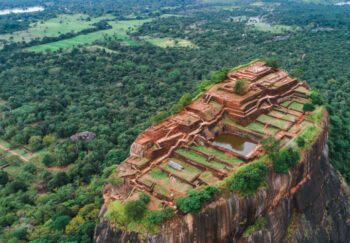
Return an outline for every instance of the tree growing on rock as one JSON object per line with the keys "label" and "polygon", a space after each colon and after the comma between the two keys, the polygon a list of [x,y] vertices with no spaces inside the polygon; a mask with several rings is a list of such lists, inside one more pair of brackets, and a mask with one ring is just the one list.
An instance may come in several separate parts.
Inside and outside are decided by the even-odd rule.
{"label": "tree growing on rock", "polygon": [[243,79],[238,79],[235,83],[234,88],[234,92],[237,94],[242,95],[246,92],[247,84],[247,80]]}

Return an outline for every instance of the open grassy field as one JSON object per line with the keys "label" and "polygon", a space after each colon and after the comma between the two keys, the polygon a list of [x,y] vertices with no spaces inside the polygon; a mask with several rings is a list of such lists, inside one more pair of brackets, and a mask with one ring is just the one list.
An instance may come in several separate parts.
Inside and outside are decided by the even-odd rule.
{"label": "open grassy field", "polygon": [[162,48],[173,47],[181,47],[196,48],[197,46],[190,41],[189,40],[181,39],[163,38],[159,38],[145,37],[144,40],[154,45],[158,46]]}
{"label": "open grassy field", "polygon": [[81,45],[91,44],[96,41],[101,40],[101,41],[106,40],[110,38],[122,41],[130,45],[137,45],[137,42],[135,40],[131,39],[128,33],[136,30],[140,26],[144,23],[153,20],[151,19],[145,19],[143,20],[137,20],[115,21],[111,21],[107,22],[113,27],[111,29],[98,31],[78,36],[71,38],[49,43],[35,46],[29,48],[26,50],[37,52],[41,52],[49,50],[50,51],[56,51],[60,49],[67,49],[75,47]]}
{"label": "open grassy field", "polygon": [[267,23],[262,22],[258,23],[255,23],[253,26],[254,29],[258,31],[275,33],[276,34],[280,34],[286,32],[294,32],[298,30],[298,29],[299,28],[286,25],[272,25]]}
{"label": "open grassy field", "polygon": [[1,149],[9,149],[11,146],[11,144],[2,139],[0,139],[0,143]]}
{"label": "open grassy field", "polygon": [[95,51],[101,50],[106,52],[107,53],[111,54],[112,53],[119,53],[115,51],[102,46],[96,45],[90,45],[92,46],[88,46],[87,49],[94,52]]}
{"label": "open grassy field", "polygon": [[8,34],[0,35],[0,41],[23,42],[21,41],[27,42],[31,41],[35,39],[41,39],[45,37],[56,37],[62,34],[65,34],[73,32],[77,32],[93,27],[93,23],[94,24],[102,20],[111,20],[115,18],[114,16],[110,15],[106,15],[99,17],[89,17],[88,15],[80,14],[74,14],[70,15],[64,14],[54,18],[44,21],[39,21],[32,24],[29,29]]}

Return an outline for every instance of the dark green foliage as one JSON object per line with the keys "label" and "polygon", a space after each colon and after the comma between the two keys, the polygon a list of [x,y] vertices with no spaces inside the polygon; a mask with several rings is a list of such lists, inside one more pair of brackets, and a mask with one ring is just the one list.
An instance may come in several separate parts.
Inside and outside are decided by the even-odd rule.
{"label": "dark green foliage", "polygon": [[302,148],[303,147],[305,146],[306,142],[304,138],[299,136],[296,140],[298,146]]}
{"label": "dark green foliage", "polygon": [[192,99],[192,95],[189,93],[185,93],[179,100],[177,103],[172,106],[170,110],[170,114],[174,114],[180,112],[183,108],[185,106],[191,103]]}
{"label": "dark green foliage", "polygon": [[205,91],[207,88],[208,87],[213,84],[213,82],[209,80],[203,80],[203,81],[199,83],[198,88],[199,91]]}
{"label": "dark green foliage", "polygon": [[67,215],[61,215],[63,216],[58,216],[58,217],[54,219],[51,225],[52,228],[56,230],[64,230],[65,226],[68,224],[71,219],[71,217]]}
{"label": "dark green foliage", "polygon": [[8,183],[9,179],[8,173],[4,171],[0,171],[0,185],[6,185]]}
{"label": "dark green foliage", "polygon": [[236,94],[240,94],[240,95],[244,94],[246,88],[247,82],[245,79],[240,79],[238,80],[237,80],[234,87],[234,91]]}
{"label": "dark green foliage", "polygon": [[208,186],[203,190],[198,192],[196,191],[191,191],[187,197],[181,197],[176,199],[176,204],[179,209],[180,210],[185,213],[198,213],[202,207],[204,203],[209,202],[215,194],[219,192],[218,188],[212,186]]}
{"label": "dark green foliage", "polygon": [[279,63],[277,59],[273,58],[268,58],[264,60],[268,66],[275,68],[278,68],[279,67]]}
{"label": "dark green foliage", "polygon": [[24,227],[19,227],[21,228],[17,228],[12,234],[12,237],[18,240],[20,240],[25,241],[27,237],[27,229]]}
{"label": "dark green foliage", "polygon": [[48,183],[48,188],[51,190],[55,189],[64,185],[68,184],[70,180],[69,179],[69,178],[65,172],[57,172],[53,177]]}
{"label": "dark green foliage", "polygon": [[142,219],[144,215],[147,208],[147,204],[149,203],[150,199],[150,198],[147,194],[141,193],[139,199],[137,200],[127,202],[125,206],[125,215],[132,220],[135,221]]}
{"label": "dark green foliage", "polygon": [[32,136],[29,140],[29,147],[30,147],[32,151],[36,151],[40,150],[43,146],[42,141],[42,137],[38,136]]}
{"label": "dark green foliage", "polygon": [[3,227],[7,227],[12,225],[17,219],[16,215],[13,213],[9,213],[5,215],[2,215],[0,218],[0,226]]}
{"label": "dark green foliage", "polygon": [[350,155],[349,151],[350,143],[349,139],[350,137],[350,121],[349,117],[345,117],[339,116],[339,109],[344,109],[340,105],[336,110],[332,109],[330,111],[331,114],[330,119],[330,137],[328,141],[329,146],[330,150],[330,158],[333,163],[336,167],[346,178],[349,183],[350,181],[350,165],[349,163],[350,159]]}
{"label": "dark green foliage", "polygon": [[27,190],[27,186],[24,182],[18,181],[11,181],[13,182],[9,182],[6,186],[5,189],[8,195],[9,194],[15,193],[19,191],[25,192]]}
{"label": "dark green foliage", "polygon": [[243,233],[244,238],[245,237],[248,237],[253,233],[262,229],[267,225],[267,220],[265,218],[261,217],[260,217],[256,219],[255,223],[247,227]]}
{"label": "dark green foliage", "polygon": [[262,145],[268,156],[275,154],[279,151],[280,145],[280,140],[278,140],[273,137],[269,137],[264,139],[263,138]]}
{"label": "dark green foliage", "polygon": [[233,191],[240,191],[241,193],[245,195],[249,195],[255,193],[256,191],[262,184],[265,179],[265,176],[267,172],[267,168],[265,164],[264,163],[260,161],[261,162],[256,162],[243,167],[240,169],[230,178],[227,181],[229,189]]}
{"label": "dark green foliage", "polygon": [[184,106],[185,106],[191,103],[192,99],[192,95],[190,93],[186,93],[182,96],[181,96],[180,100],[178,102],[179,105]]}
{"label": "dark green foliage", "polygon": [[151,225],[157,225],[161,224],[164,220],[168,219],[174,216],[174,210],[170,208],[167,207],[160,211],[149,211],[148,215],[147,213],[146,221]]}
{"label": "dark green foliage", "polygon": [[214,71],[210,73],[210,79],[213,83],[217,83],[225,79],[227,74],[229,70],[227,69],[221,69],[223,70]]}
{"label": "dark green foliage", "polygon": [[[262,141],[263,148],[264,148],[267,154],[267,155],[272,162],[273,164],[273,168],[276,173],[287,173],[289,168],[294,166],[298,161],[300,158],[299,152],[292,148],[288,148],[281,151],[280,150],[280,141],[272,137],[268,137]],[[305,141],[303,138],[299,137],[297,141],[298,146],[302,147],[305,145]]]}
{"label": "dark green foliage", "polygon": [[287,173],[289,168],[290,168],[296,165],[300,158],[299,152],[291,148],[288,148],[283,150],[278,153],[273,155],[272,160],[273,164],[273,168],[276,173]]}
{"label": "dark green foliage", "polygon": [[[0,33],[26,29],[34,20],[43,20],[61,13],[66,6],[71,12],[81,12],[99,16],[107,11],[119,18],[134,13],[138,18],[146,16],[156,17],[163,13],[186,14],[191,13],[190,17],[155,18],[152,22],[147,23],[131,34],[136,38],[147,35],[161,37],[181,38],[191,40],[199,48],[158,48],[141,41],[138,46],[129,46],[119,40],[105,40],[97,44],[109,48],[113,53],[76,48],[72,51],[43,54],[36,54],[22,51],[19,43],[9,49],[0,51],[0,90],[1,106],[0,136],[14,144],[28,146],[29,139],[34,136],[42,137],[44,149],[55,159],[47,164],[54,166],[71,164],[66,170],[71,182],[51,191],[47,186],[52,177],[51,172],[43,173],[44,169],[38,167],[35,176],[23,170],[22,162],[12,156],[5,160],[12,166],[19,166],[18,173],[11,175],[11,180],[24,181],[28,189],[23,197],[19,196],[22,192],[8,194],[8,183],[0,191],[0,242],[19,242],[2,231],[14,232],[20,223],[19,218],[28,218],[41,234],[35,237],[34,242],[91,242],[95,221],[90,219],[71,233],[46,229],[48,222],[56,217],[53,212],[59,211],[64,215],[76,216],[78,209],[92,202],[98,208],[101,204],[102,172],[106,167],[123,161],[129,153],[129,147],[137,135],[149,125],[150,118],[160,110],[168,111],[168,116],[182,109],[181,105],[168,109],[186,92],[197,94],[222,77],[210,75],[211,71],[225,66],[232,67],[248,62],[260,56],[267,56],[280,61],[279,65],[309,83],[311,87],[317,89],[330,114],[329,150],[331,163],[350,181],[350,124],[349,85],[350,75],[348,64],[350,57],[350,46],[345,44],[348,40],[350,22],[347,8],[329,5],[305,4],[281,1],[272,12],[261,7],[245,6],[232,11],[208,7],[201,11],[200,0],[191,6],[182,1],[179,9],[165,9],[164,6],[179,6],[178,0],[161,1],[157,0],[141,1],[136,0],[120,1],[101,0],[88,4],[83,0],[58,2],[41,13],[0,16]],[[266,16],[265,21],[278,24],[298,25],[301,30],[294,33],[282,33],[259,32],[249,28],[243,23],[229,21],[236,16]],[[87,130],[97,133],[96,141],[104,140],[97,146],[89,146],[89,142],[71,143],[68,137],[74,133]],[[0,2],[1,9],[20,6],[33,6],[33,0],[5,0]],[[312,103],[317,106],[320,101],[311,94]],[[28,197],[35,202],[33,206],[22,204],[28,202]],[[331,32],[315,26],[332,28]],[[64,207],[69,209],[69,213],[60,211]],[[281,37],[287,37],[282,41],[277,41]]]}
{"label": "dark green foliage", "polygon": [[314,105],[310,103],[307,103],[303,105],[303,111],[306,112],[310,112],[315,110],[315,106]]}
{"label": "dark green foliage", "polygon": [[47,166],[51,166],[54,165],[55,160],[54,159],[53,155],[48,153],[47,153],[43,156],[42,161],[42,163]]}
{"label": "dark green foliage", "polygon": [[148,204],[150,201],[150,196],[146,195],[148,194],[142,193],[141,193],[139,197],[139,201],[143,202],[144,204]]}
{"label": "dark green foliage", "polygon": [[32,174],[36,172],[37,168],[36,168],[35,164],[31,163],[28,163],[24,165],[23,170]]}
{"label": "dark green foliage", "polygon": [[321,96],[318,91],[313,90],[312,92],[311,90],[310,98],[312,102],[313,105],[321,105],[323,104],[323,100]]}
{"label": "dark green foliage", "polygon": [[155,116],[151,117],[150,121],[152,124],[156,124],[159,123],[165,119],[169,116],[170,116],[170,113],[165,111],[159,111],[161,112],[157,112],[157,114]]}

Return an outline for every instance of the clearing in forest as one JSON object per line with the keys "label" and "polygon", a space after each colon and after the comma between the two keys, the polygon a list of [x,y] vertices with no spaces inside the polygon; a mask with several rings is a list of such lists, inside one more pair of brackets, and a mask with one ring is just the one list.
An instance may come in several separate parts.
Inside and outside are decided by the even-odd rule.
{"label": "clearing in forest", "polygon": [[89,28],[93,28],[96,23],[103,20],[111,20],[115,18],[114,16],[110,15],[104,15],[100,17],[91,17],[87,15],[83,14],[73,14],[71,15],[65,14],[59,15],[55,18],[50,19],[43,21],[39,21],[31,24],[29,29],[25,30],[19,31],[8,34],[4,34],[0,35],[0,42],[29,42],[36,39],[41,39],[45,37],[57,37],[63,34],[71,33],[75,33]]}
{"label": "clearing in forest", "polygon": [[129,33],[134,31],[143,24],[152,20],[150,17],[149,19],[137,20],[113,21],[108,21],[108,24],[113,27],[110,29],[98,31],[86,34],[79,35],[75,37],[70,38],[45,44],[37,45],[26,49],[35,52],[52,51],[56,51],[60,49],[67,49],[75,47],[81,45],[91,44],[97,41],[119,40],[129,45],[137,45],[137,41],[133,40],[129,35]]}
{"label": "clearing in forest", "polygon": [[189,40],[181,39],[175,38],[177,39],[169,38],[160,38],[146,37],[143,39],[152,44],[162,48],[173,47],[181,47],[196,48],[197,46]]}

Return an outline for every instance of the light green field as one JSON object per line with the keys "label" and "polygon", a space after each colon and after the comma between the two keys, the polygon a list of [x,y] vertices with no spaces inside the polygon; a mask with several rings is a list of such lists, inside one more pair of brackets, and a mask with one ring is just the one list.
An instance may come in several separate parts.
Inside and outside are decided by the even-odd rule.
{"label": "light green field", "polygon": [[107,22],[112,26],[112,29],[98,31],[90,33],[85,35],[81,35],[71,38],[63,40],[53,42],[41,45],[33,46],[26,50],[37,52],[41,52],[49,50],[52,51],[56,51],[60,49],[69,49],[81,45],[91,44],[98,40],[106,40],[109,38],[120,40],[130,45],[137,45],[136,41],[130,38],[127,32],[132,32],[136,30],[140,26],[144,23],[151,21],[153,19],[146,19],[142,20],[137,20],[115,21],[111,21]]}
{"label": "light green field", "polygon": [[303,104],[298,102],[293,102],[289,107],[289,109],[291,109],[299,111],[301,111],[302,113],[303,109]]}
{"label": "light green field", "polygon": [[268,115],[273,117],[283,119],[291,122],[295,122],[296,121],[296,117],[291,114],[285,114],[276,110],[272,110]]}
{"label": "light green field", "polygon": [[145,37],[144,39],[148,42],[154,45],[158,46],[162,48],[173,47],[183,47],[196,48],[196,45],[191,42],[191,41],[183,39],[162,38],[155,38]]}
{"label": "light green field", "polygon": [[200,179],[210,185],[215,183],[219,180],[209,171],[206,171],[202,173],[199,178]]}
{"label": "light green field", "polygon": [[212,161],[208,161],[207,158],[204,157],[192,151],[183,149],[177,149],[176,152],[177,153],[193,161],[208,167],[211,168],[213,168],[219,170],[223,170],[225,167],[225,165],[218,162],[214,160]]}
{"label": "light green field", "polygon": [[295,32],[299,30],[301,28],[292,26],[284,25],[272,25],[267,23],[261,22],[258,23],[255,23],[250,26],[252,26],[254,30],[265,32],[270,32],[275,34],[279,34],[287,32]]}
{"label": "light green field", "polygon": [[73,32],[77,32],[93,27],[93,23],[94,24],[102,20],[111,20],[115,18],[114,16],[110,15],[106,15],[99,17],[89,17],[88,15],[80,14],[69,15],[65,14],[66,15],[60,15],[56,18],[54,18],[44,21],[42,21],[31,24],[30,28],[26,30],[15,32],[10,34],[6,34],[0,35],[0,41],[2,40],[16,42],[27,42],[31,41],[35,39],[41,39],[44,37],[56,37],[62,34],[65,34]]}
{"label": "light green field", "polygon": [[202,146],[195,146],[194,149],[204,153],[208,155],[208,156],[213,155],[217,158],[221,160],[233,164],[231,165],[236,165],[242,162],[241,160],[236,157],[227,155],[224,153],[216,149],[210,147]]}
{"label": "light green field", "polygon": [[5,148],[7,149],[11,147],[11,144],[10,144],[4,140],[2,139],[0,139],[0,145]]}
{"label": "light green field", "polygon": [[60,49],[67,49],[75,47],[81,45],[91,44],[96,41],[101,40],[106,40],[110,38],[113,39],[120,40],[130,45],[137,45],[137,42],[129,37],[128,32],[132,32],[136,30],[140,26],[144,23],[153,20],[151,19],[145,19],[143,20],[138,20],[116,21],[111,21],[107,22],[113,27],[111,29],[98,31],[82,35],[67,39],[49,43],[35,46],[29,48],[26,50],[37,52],[41,52],[49,50],[52,51],[56,51]]}
{"label": "light green field", "polygon": [[88,46],[87,49],[91,51],[96,51],[100,50],[105,51],[105,52],[110,54],[113,53],[118,53],[118,52],[107,48],[102,46],[96,45],[90,45],[92,46]]}
{"label": "light green field", "polygon": [[270,124],[280,129],[284,129],[285,130],[291,126],[291,124],[290,122],[275,118],[268,116],[263,114],[258,117],[257,120],[258,121],[265,124]]}
{"label": "light green field", "polygon": [[278,131],[278,129],[273,127],[269,126],[265,129],[265,125],[261,123],[255,122],[253,122],[249,124],[246,128],[247,128],[253,131],[263,134],[265,134],[265,132],[271,133],[271,135],[273,135],[277,133]]}
{"label": "light green field", "polygon": [[167,161],[161,165],[159,166],[174,174],[185,179],[185,180],[190,181],[201,172],[200,170],[195,167],[184,162],[176,159],[174,158],[170,158],[169,160],[173,161],[181,165],[184,169],[180,171],[175,169],[169,165]]}

